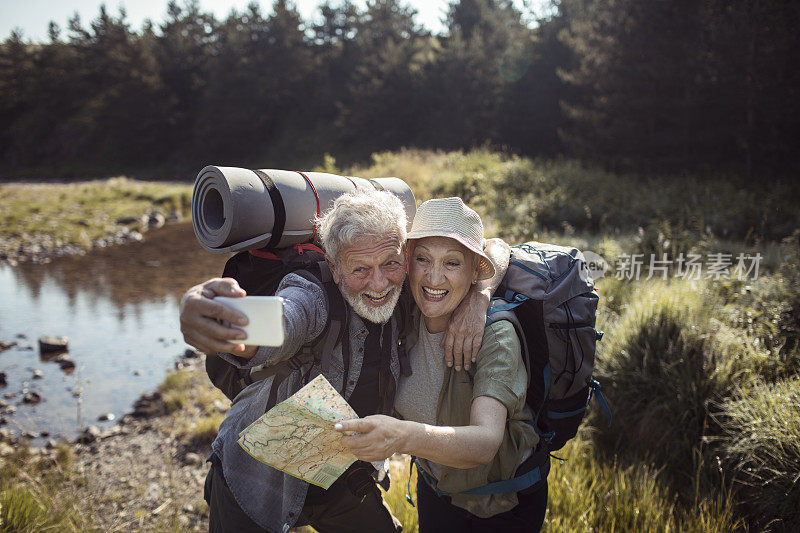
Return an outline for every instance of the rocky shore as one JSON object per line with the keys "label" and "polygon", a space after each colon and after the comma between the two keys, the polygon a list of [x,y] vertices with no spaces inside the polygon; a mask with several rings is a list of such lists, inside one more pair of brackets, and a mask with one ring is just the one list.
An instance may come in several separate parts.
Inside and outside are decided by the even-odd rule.
{"label": "rocky shore", "polygon": [[146,231],[163,227],[167,223],[178,222],[182,220],[182,214],[178,211],[172,211],[165,215],[157,210],[153,210],[140,216],[123,217],[114,221],[114,229],[101,238],[90,240],[87,245],[71,242],[66,242],[48,233],[21,233],[8,237],[0,237],[0,264],[5,263],[15,266],[20,263],[31,263],[38,264],[47,263],[56,257],[75,255],[82,255],[96,249],[142,241]]}
{"label": "rocky shore", "polygon": [[[134,405],[133,411],[121,417],[117,424],[105,430],[90,425],[72,442],[49,440],[41,447],[30,446],[30,436],[11,434],[8,429],[0,428],[0,469],[9,461],[16,462],[20,472],[41,471],[40,476],[64,467],[59,457],[69,456],[69,473],[57,489],[58,493],[73,495],[77,512],[88,519],[91,528],[103,531],[157,530],[206,531],[208,511],[203,498],[203,483],[208,470],[205,460],[210,452],[210,441],[208,437],[198,439],[186,433],[187,422],[199,414],[190,408],[171,409],[161,392],[142,395]],[[211,387],[205,375],[202,356],[188,350],[176,363],[176,373],[194,386]],[[225,413],[228,408],[228,402],[215,401],[203,409]]]}

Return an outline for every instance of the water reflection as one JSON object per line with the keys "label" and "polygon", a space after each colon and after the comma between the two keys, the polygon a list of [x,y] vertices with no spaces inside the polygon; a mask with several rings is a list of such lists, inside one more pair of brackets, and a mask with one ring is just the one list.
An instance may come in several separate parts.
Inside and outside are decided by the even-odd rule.
{"label": "water reflection", "polygon": [[[0,354],[0,369],[7,374],[8,386],[0,390],[5,402],[16,407],[9,424],[13,429],[57,433],[74,436],[82,423],[95,423],[101,413],[112,412],[119,416],[128,410],[139,395],[156,387],[174,360],[185,349],[178,323],[179,298],[188,287],[220,273],[227,257],[209,254],[197,244],[190,223],[165,227],[147,234],[144,242],[100,250],[82,257],[59,258],[45,265],[23,264],[17,267],[0,266],[0,340],[16,341],[18,345]],[[36,340],[43,335],[61,335],[70,337],[69,356],[76,364],[75,372],[69,375],[63,372],[57,357],[40,358]],[[38,405],[21,404],[22,391],[26,389],[38,392],[45,399]],[[72,393],[82,391],[82,404]],[[33,378],[37,368],[42,374],[42,378]]]}
{"label": "water reflection", "polygon": [[78,294],[85,294],[91,297],[90,305],[94,306],[98,298],[109,299],[118,310],[120,320],[125,318],[124,309],[131,304],[137,313],[141,313],[140,303],[170,300],[177,302],[185,290],[192,284],[220,273],[227,257],[208,253],[196,242],[190,223],[181,223],[148,233],[144,242],[96,250],[86,256],[59,258],[45,265],[24,264],[12,270],[17,282],[28,289],[32,300],[40,299],[43,284],[51,280],[63,290],[67,304],[71,309],[75,307]]}

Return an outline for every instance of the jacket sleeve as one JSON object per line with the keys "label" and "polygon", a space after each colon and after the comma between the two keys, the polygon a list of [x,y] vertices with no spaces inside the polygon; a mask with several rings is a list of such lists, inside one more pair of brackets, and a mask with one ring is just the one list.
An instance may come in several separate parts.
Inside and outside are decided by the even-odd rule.
{"label": "jacket sleeve", "polygon": [[[324,289],[320,286],[296,274],[288,274],[280,283],[275,295],[284,298],[284,321],[285,339],[283,345],[276,347],[260,346],[254,356],[248,360],[231,354],[220,354],[222,358],[239,368],[245,369],[260,366],[271,366],[288,359],[299,351],[302,346],[312,341],[324,330],[328,316],[328,304]],[[271,327],[267,323],[262,327]]]}

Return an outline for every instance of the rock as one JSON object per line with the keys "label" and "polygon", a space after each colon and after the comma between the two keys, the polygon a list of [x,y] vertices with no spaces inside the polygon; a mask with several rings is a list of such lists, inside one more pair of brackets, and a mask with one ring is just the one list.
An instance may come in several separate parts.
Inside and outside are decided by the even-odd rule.
{"label": "rock", "polygon": [[17,345],[17,343],[16,342],[12,342],[0,341],[0,352],[6,351],[7,350]]}
{"label": "rock", "polygon": [[68,350],[69,339],[66,337],[46,336],[42,336],[39,340],[40,353],[64,352]]}
{"label": "rock", "polygon": [[5,407],[0,410],[0,414],[6,415],[10,415],[15,413],[16,411],[16,407],[12,405],[10,405]]}
{"label": "rock", "polygon": [[14,453],[14,448],[8,444],[4,442],[3,442],[1,443],[0,444],[0,456],[5,457],[7,457]]}
{"label": "rock", "polygon": [[29,439],[33,439],[38,437],[39,435],[38,433],[30,431],[23,431],[21,435],[24,438]]}
{"label": "rock", "polygon": [[133,371],[133,375],[136,376],[140,376],[142,374],[141,370],[137,369]]}
{"label": "rock", "polygon": [[7,407],[7,402],[0,400],[0,409]]}
{"label": "rock", "polygon": [[42,371],[38,369],[34,369],[33,374],[33,379],[42,379],[43,377],[43,373]]}
{"label": "rock", "polygon": [[183,354],[183,358],[188,359],[193,359],[200,358],[202,354],[198,351],[194,349],[188,348],[187,348]]}
{"label": "rock", "polygon": [[20,339],[26,339],[28,338],[27,335],[23,334],[24,333],[20,333],[16,335],[15,338]]}
{"label": "rock", "polygon": [[125,217],[121,217],[116,220],[114,224],[121,225],[125,225],[137,223],[141,223],[143,218],[139,217],[127,216]]}
{"label": "rock", "polygon": [[50,433],[49,431],[41,431],[39,435],[41,436],[39,437],[47,437],[51,434]]}
{"label": "rock", "polygon": [[6,399],[12,399],[16,397],[17,395],[17,393],[13,393],[13,392],[11,393],[6,393],[2,396]]}
{"label": "rock", "polygon": [[202,457],[198,454],[194,452],[190,452],[185,455],[184,460],[186,464],[193,465],[202,465],[204,461]]}
{"label": "rock", "polygon": [[8,423],[8,419],[5,417],[0,416],[0,425],[5,425]]}
{"label": "rock", "polygon": [[164,215],[157,211],[153,211],[148,214],[147,225],[150,228],[159,228],[163,227],[166,221]]}
{"label": "rock", "polygon": [[49,449],[53,449],[57,447],[59,442],[54,439],[49,439],[46,444],[45,447],[45,448]]}
{"label": "rock", "polygon": [[115,419],[115,415],[112,413],[103,413],[105,414],[101,414],[98,418],[98,421],[111,421]]}
{"label": "rock", "polygon": [[142,395],[134,404],[134,410],[132,414],[134,417],[143,418],[160,415],[164,412],[164,407],[160,393],[156,392],[148,395]]}
{"label": "rock", "polygon": [[39,404],[42,400],[41,395],[35,391],[30,391],[23,394],[22,402],[28,404]]}
{"label": "rock", "polygon": [[68,358],[64,357],[65,358],[61,358],[57,361],[63,371],[67,373],[71,373],[76,368],[76,363],[72,360]]}
{"label": "rock", "polygon": [[0,428],[0,441],[6,441],[11,439],[13,434],[13,432],[7,428]]}
{"label": "rock", "polygon": [[102,438],[105,438],[114,436],[122,434],[122,429],[120,426],[116,425],[101,433],[102,434]]}
{"label": "rock", "polygon": [[95,442],[99,438],[101,433],[99,427],[91,425],[85,428],[77,440],[79,443],[88,444]]}
{"label": "rock", "polygon": [[72,394],[73,397],[78,398],[82,397],[82,391],[78,390],[79,391],[73,391]]}
{"label": "rock", "polygon": [[7,374],[4,372],[0,372],[0,386],[7,386]]}

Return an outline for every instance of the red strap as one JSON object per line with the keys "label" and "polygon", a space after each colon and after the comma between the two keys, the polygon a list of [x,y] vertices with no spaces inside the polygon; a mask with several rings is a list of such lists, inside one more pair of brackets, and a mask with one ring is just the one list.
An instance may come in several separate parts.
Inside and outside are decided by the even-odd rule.
{"label": "red strap", "polygon": [[324,255],[325,254],[323,250],[315,245],[311,243],[300,243],[295,245],[295,247],[298,251],[299,254],[302,254],[302,251],[315,251],[320,253]]}
{"label": "red strap", "polygon": [[356,184],[350,177],[346,176],[344,176],[345,178],[346,179],[351,182],[355,189],[359,189],[358,188]]}
{"label": "red strap", "polygon": [[280,260],[280,258],[276,255],[270,251],[262,248],[263,249],[255,249],[249,250],[249,253],[257,257],[273,260]]}
{"label": "red strap", "polygon": [[[308,177],[304,173],[299,171],[295,171],[303,177],[307,181],[313,192],[315,196],[317,207],[317,216],[319,217],[321,213],[320,208],[320,202],[319,197],[314,185]],[[310,239],[312,241],[315,239],[317,227],[315,222],[314,226],[314,230]]]}
{"label": "red strap", "polygon": [[[269,250],[265,248],[249,250],[249,253],[257,257],[273,260],[280,260],[282,259]],[[297,251],[298,255],[302,255],[304,251],[314,251],[319,253],[325,255],[324,251],[317,246],[311,243],[300,243],[293,246]]]}

